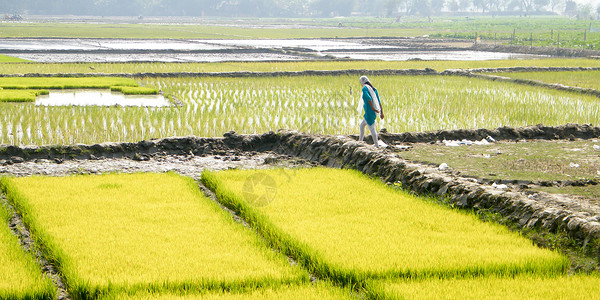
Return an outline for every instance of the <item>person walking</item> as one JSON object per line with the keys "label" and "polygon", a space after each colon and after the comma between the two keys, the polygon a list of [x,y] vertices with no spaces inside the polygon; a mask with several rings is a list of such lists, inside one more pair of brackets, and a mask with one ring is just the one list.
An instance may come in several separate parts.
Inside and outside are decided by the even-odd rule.
{"label": "person walking", "polygon": [[[360,125],[360,132],[359,141],[363,141],[365,132],[365,127],[368,127],[370,131],[373,138],[373,142],[376,147],[379,147],[379,143],[375,126],[375,121],[378,114],[379,114],[380,118],[384,119],[383,109],[381,103],[377,89],[372,85],[369,79],[365,76],[361,76],[359,80],[362,86],[362,95],[359,104],[361,101],[365,113],[364,118]],[[360,110],[360,103],[359,108]]]}

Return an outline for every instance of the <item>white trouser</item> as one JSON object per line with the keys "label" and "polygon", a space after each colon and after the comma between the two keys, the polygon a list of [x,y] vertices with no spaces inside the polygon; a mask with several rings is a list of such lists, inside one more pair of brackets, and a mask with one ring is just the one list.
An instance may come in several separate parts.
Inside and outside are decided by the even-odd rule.
{"label": "white trouser", "polygon": [[375,121],[372,125],[368,125],[366,120],[364,118],[360,125],[360,132],[359,141],[363,141],[365,132],[365,128],[367,125],[369,129],[373,138],[374,145],[377,147],[379,146],[378,143],[378,139],[376,130],[375,125]]}

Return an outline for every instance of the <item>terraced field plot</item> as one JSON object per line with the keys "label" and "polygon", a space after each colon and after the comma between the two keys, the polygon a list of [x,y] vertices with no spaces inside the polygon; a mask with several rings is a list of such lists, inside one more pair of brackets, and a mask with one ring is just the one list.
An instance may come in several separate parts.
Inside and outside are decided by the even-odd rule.
{"label": "terraced field plot", "polygon": [[485,278],[451,279],[442,280],[438,279],[416,280],[387,280],[371,282],[371,288],[378,291],[380,296],[384,296],[389,299],[508,299],[596,299],[600,291],[598,283],[600,279],[597,275],[575,275],[554,277],[525,275],[507,278],[493,276]]}
{"label": "terraced field plot", "polygon": [[49,299],[53,297],[55,293],[54,288],[50,279],[43,276],[40,267],[30,255],[25,253],[21,247],[17,239],[10,231],[7,225],[9,217],[6,207],[0,204],[0,237],[0,299]]}
{"label": "terraced field plot", "polygon": [[291,170],[246,171],[239,170],[214,173],[203,173],[203,182],[217,193],[222,202],[238,211],[268,239],[286,252],[293,255],[313,272],[348,282],[365,278],[396,277],[419,278],[433,276],[480,275],[491,274],[504,275],[530,272],[546,274],[561,273],[568,265],[567,259],[556,253],[533,246],[531,242],[503,227],[481,222],[474,216],[447,209],[386,187],[381,183],[369,179],[356,171],[314,168]]}
{"label": "terraced field plot", "polygon": [[221,289],[241,290],[263,286],[276,286],[283,283],[304,283],[309,275],[297,267],[292,267],[284,256],[275,253],[247,229],[233,221],[231,216],[201,194],[193,180],[169,173],[165,174],[147,174],[58,177],[2,178],[2,185],[10,199],[23,214],[26,222],[39,242],[45,246],[47,256],[53,258],[64,274],[69,290],[74,297],[87,297],[106,293],[133,292],[148,290],[163,293],[184,290],[188,292]]}
{"label": "terraced field plot", "polygon": [[550,84],[560,84],[568,86],[600,90],[600,71],[574,71],[566,72],[521,72],[503,73],[493,74],[496,75],[513,78],[533,80],[538,80]]}

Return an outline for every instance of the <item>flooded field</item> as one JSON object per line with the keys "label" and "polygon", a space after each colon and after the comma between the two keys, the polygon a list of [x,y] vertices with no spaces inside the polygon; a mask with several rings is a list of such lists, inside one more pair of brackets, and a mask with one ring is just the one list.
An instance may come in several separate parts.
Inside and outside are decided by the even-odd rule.
{"label": "flooded field", "polygon": [[487,60],[540,58],[545,56],[536,55],[475,51],[469,49],[443,48],[417,50],[400,44],[392,46],[379,41],[352,39],[264,39],[216,40],[172,39],[153,40],[135,39],[82,39],[46,38],[42,39],[30,38],[0,38],[0,54],[12,56],[37,62],[211,62],[234,61],[283,61],[328,59],[332,58],[343,59],[397,61],[416,59],[427,60]]}
{"label": "flooded field", "polygon": [[121,93],[108,90],[51,90],[49,94],[38,96],[35,102],[36,106],[126,106],[149,107],[164,107],[170,105],[169,101],[162,95],[125,95]]}

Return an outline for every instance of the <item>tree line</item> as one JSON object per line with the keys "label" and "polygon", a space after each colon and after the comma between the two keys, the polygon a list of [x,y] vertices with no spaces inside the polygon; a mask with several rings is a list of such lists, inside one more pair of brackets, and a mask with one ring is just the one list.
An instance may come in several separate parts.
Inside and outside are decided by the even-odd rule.
{"label": "tree line", "polygon": [[235,17],[327,17],[360,15],[394,17],[412,15],[429,16],[436,15],[441,12],[456,13],[511,14],[539,14],[556,13],[589,18],[600,13],[600,6],[579,5],[572,0],[372,0],[368,1],[350,0],[0,0],[0,12],[14,14],[65,15],[128,16],[212,16]]}

